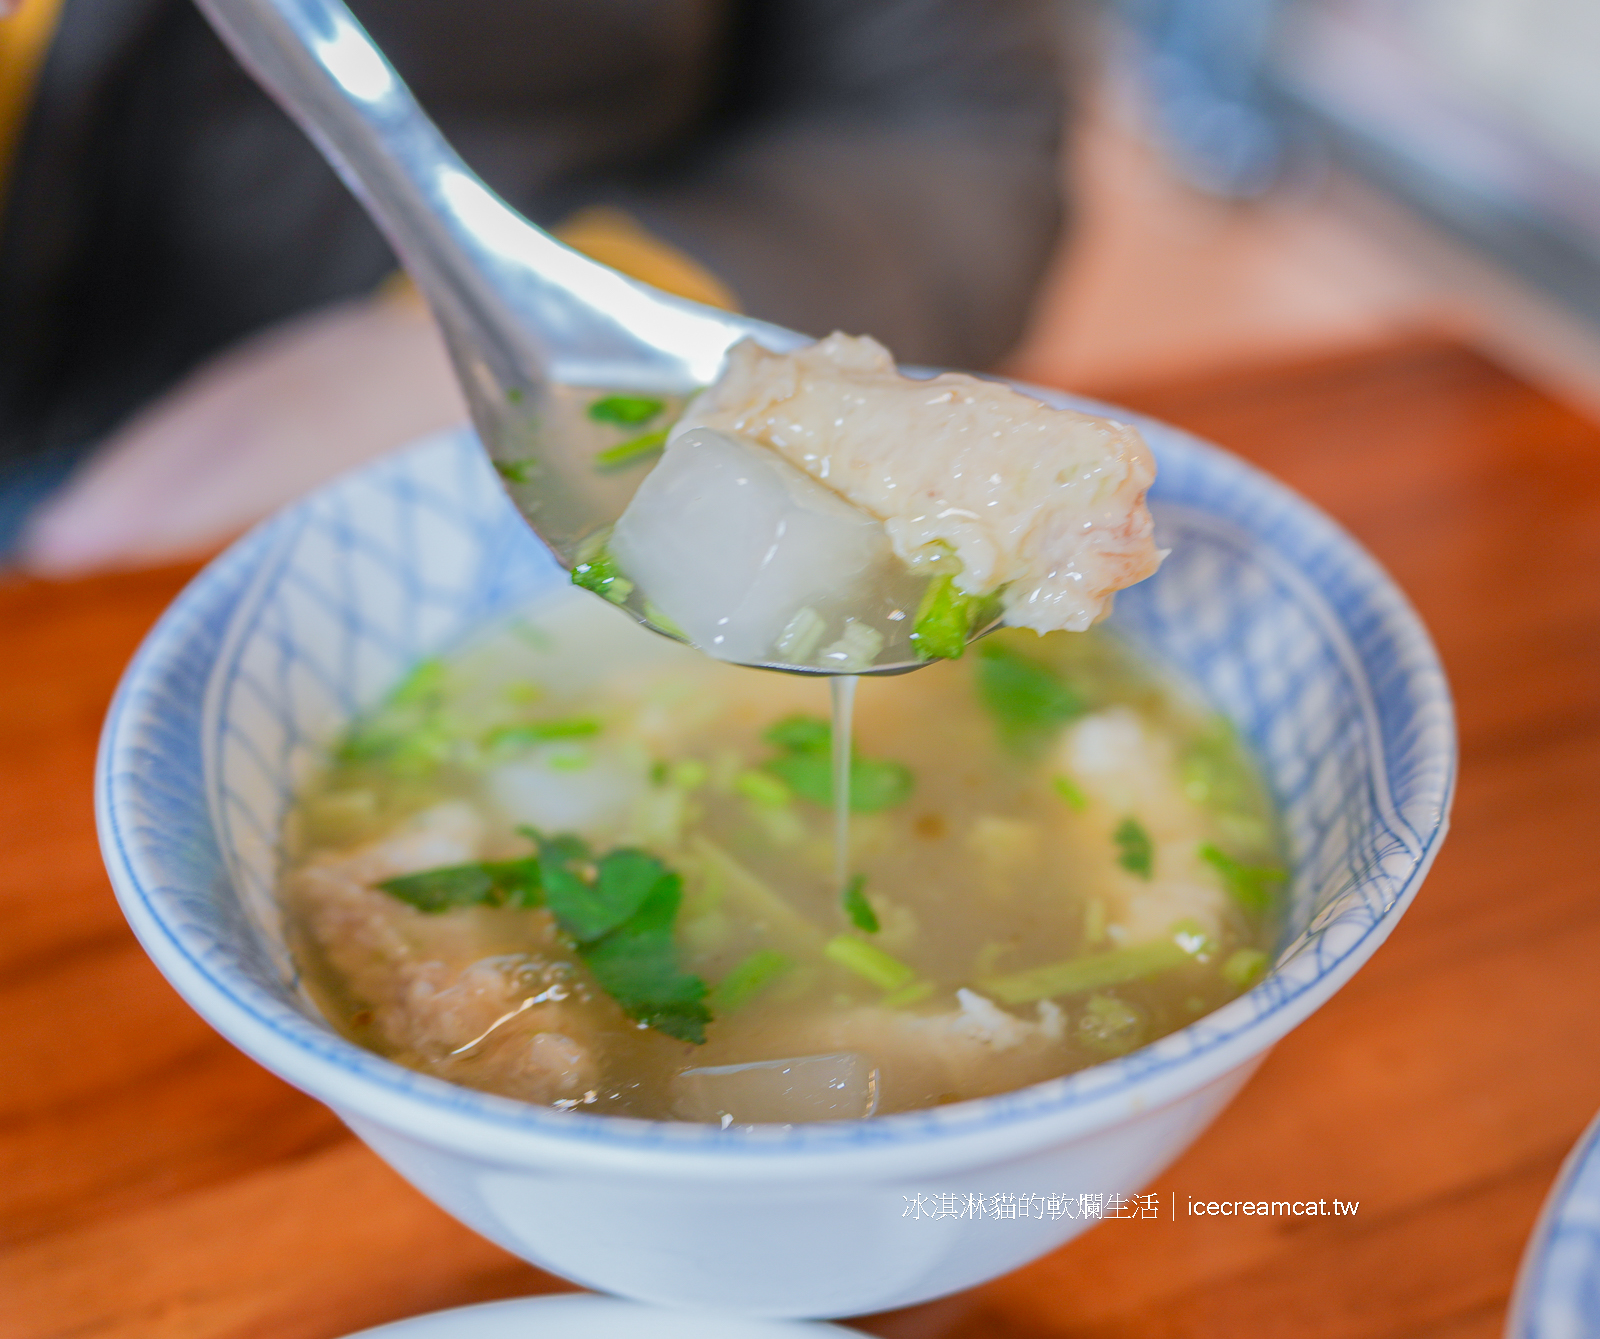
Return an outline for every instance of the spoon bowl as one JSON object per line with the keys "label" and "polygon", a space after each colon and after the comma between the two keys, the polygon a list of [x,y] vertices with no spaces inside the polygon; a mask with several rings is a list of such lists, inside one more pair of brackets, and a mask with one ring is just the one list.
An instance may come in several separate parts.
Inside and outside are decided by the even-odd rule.
{"label": "spoon bowl", "polygon": [[[246,69],[297,122],[369,212],[428,302],[440,327],[477,431],[522,516],[568,570],[580,561],[585,546],[620,517],[643,472],[600,472],[582,436],[560,431],[554,387],[577,387],[684,396],[715,379],[730,346],[748,337],[779,353],[810,342],[798,332],[665,294],[585,257],[522,217],[472,172],[422,110],[386,58],[340,0],[197,0],[201,10]],[[822,665],[763,662],[756,667],[815,675],[845,672]],[[642,600],[630,598],[622,606],[653,631],[685,640],[649,617]],[[871,666],[862,673],[901,674],[926,662],[915,659]]]}

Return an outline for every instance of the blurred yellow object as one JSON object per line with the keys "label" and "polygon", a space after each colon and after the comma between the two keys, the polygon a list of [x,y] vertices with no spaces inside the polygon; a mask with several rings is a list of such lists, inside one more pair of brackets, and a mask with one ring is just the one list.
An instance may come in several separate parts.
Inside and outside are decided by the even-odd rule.
{"label": "blurred yellow object", "polygon": [[[651,234],[624,211],[597,206],[579,211],[551,230],[565,244],[599,262],[674,295],[730,311],[740,311],[738,300],[730,288],[688,255]],[[420,296],[404,271],[395,271],[380,284],[376,292],[381,299],[405,302],[420,302]]]}
{"label": "blurred yellow object", "polygon": [[738,299],[729,287],[688,255],[651,234],[626,212],[608,207],[590,207],[573,214],[552,231],[558,239],[591,258],[660,289],[697,302],[731,311],[740,310]]}
{"label": "blurred yellow object", "polygon": [[36,79],[57,24],[63,0],[23,0],[14,8],[0,0],[0,207],[4,204],[6,184]]}

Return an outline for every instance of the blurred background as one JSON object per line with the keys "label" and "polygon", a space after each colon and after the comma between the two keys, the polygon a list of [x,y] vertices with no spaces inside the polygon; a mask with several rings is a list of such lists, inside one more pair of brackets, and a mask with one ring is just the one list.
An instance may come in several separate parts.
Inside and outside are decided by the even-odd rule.
{"label": "blurred background", "polygon": [[[528,166],[512,127],[472,119],[471,105],[491,97],[461,75],[492,60],[483,37],[442,74],[405,15],[415,4],[355,5],[473,164],[518,205],[589,253],[677,290],[821,333],[836,325],[879,333],[906,359],[988,368],[1111,398],[1232,368],[1444,335],[1466,340],[1591,416],[1600,413],[1600,7],[1587,0],[1019,0],[988,8],[915,0],[857,6],[793,3],[767,10],[801,18],[739,27],[722,53],[741,73],[700,118],[724,137],[667,129],[632,146],[589,102],[577,110],[599,125],[573,171]],[[0,244],[0,547],[12,567],[56,577],[198,556],[324,478],[463,415],[425,314],[342,189],[231,65],[186,4],[14,0],[0,27],[0,158],[14,159]],[[146,336],[143,315],[167,307],[163,264],[207,299]],[[129,177],[152,193],[197,192],[201,202],[173,228],[134,192],[105,185]],[[666,105],[687,94],[624,63],[625,105]],[[696,43],[684,24],[645,22],[639,5],[593,9],[630,13],[641,44]],[[867,198],[896,171],[944,181]],[[69,149],[81,158],[70,190],[43,168]],[[640,154],[650,171],[595,173],[589,162]],[[561,44],[591,39],[583,7],[571,8]],[[252,203],[287,194],[293,218],[264,218]],[[140,135],[94,130],[96,120],[141,126]],[[795,48],[768,70],[760,44]],[[832,53],[817,33],[855,27]],[[233,284],[249,299],[219,306],[213,297]],[[114,157],[70,147],[104,137]]]}
{"label": "blurred background", "polygon": [[[1559,1165],[1600,1102],[1600,940],[1594,784],[1600,763],[1600,586],[1600,442],[1600,2],[1579,0],[349,0],[466,156],[509,199],[589,253],[665,286],[824,334],[831,325],[880,334],[906,358],[1000,371],[1130,404],[1222,442],[1323,506],[1392,572],[1438,640],[1457,703],[1464,763],[1450,842],[1403,927],[1338,999],[1279,1046],[1234,1108],[1156,1188],[1179,1197],[1348,1195],[1361,1218],[1283,1231],[1266,1219],[1149,1223],[1136,1248],[1103,1228],[991,1288],[868,1324],[887,1339],[1166,1335],[1378,1339],[1498,1339],[1519,1256]],[[204,555],[321,480],[465,415],[428,319],[373,230],[311,148],[235,67],[187,0],[0,0],[0,790],[0,1303],[7,1339],[329,1335],[440,1307],[556,1285],[446,1218],[392,1175],[325,1110],[237,1053],[165,987],[129,932],[104,876],[89,812],[96,739],[122,665]],[[506,117],[538,75],[561,93],[519,131]]]}
{"label": "blurred background", "polygon": [[1069,169],[1084,214],[1075,243],[1054,274],[1017,365],[1039,379],[1108,388],[1211,370],[1250,359],[1291,357],[1431,330],[1468,336],[1540,383],[1595,412],[1600,396],[1600,8],[1583,0],[1123,0],[1093,21],[1095,62]]}

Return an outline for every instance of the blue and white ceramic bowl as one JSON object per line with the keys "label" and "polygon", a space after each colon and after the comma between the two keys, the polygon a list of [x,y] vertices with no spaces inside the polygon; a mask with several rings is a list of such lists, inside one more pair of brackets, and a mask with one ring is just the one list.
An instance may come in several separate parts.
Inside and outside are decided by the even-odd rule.
{"label": "blue and white ceramic bowl", "polygon": [[1524,1254],[1508,1317],[1507,1339],[1591,1339],[1600,1333],[1600,1118],[1595,1117],[1565,1161]]}
{"label": "blue and white ceramic bowl", "polygon": [[1116,625],[1195,679],[1253,742],[1284,811],[1294,862],[1292,905],[1273,972],[1246,996],[1149,1047],[1086,1071],[1001,1096],[857,1123],[742,1129],[565,1114],[458,1087],[397,1066],[338,1037],[299,990],[273,900],[281,822],[297,785],[350,716],[380,698],[408,666],[562,578],[509,506],[469,433],[443,435],[335,483],[256,530],[211,564],[156,626],[127,672],[105,727],[96,792],[104,856],[132,927],[171,982],[217,1029],[268,1068],[330,1105],[376,1151],[444,1207],[509,1250],[585,1285],[650,1301],[779,1316],[845,1315],[909,1304],[986,1281],[1051,1249],[1095,1221],[1082,1196],[1130,1197],[1206,1128],[1276,1041],[1330,997],[1380,945],[1414,896],[1444,836],[1457,761],[1450,698],[1434,649],[1403,595],[1350,537],[1296,495],[1238,460],[1161,424],[1143,423],[1161,470],[1152,500],[1169,557],[1158,576],[1118,597]]}

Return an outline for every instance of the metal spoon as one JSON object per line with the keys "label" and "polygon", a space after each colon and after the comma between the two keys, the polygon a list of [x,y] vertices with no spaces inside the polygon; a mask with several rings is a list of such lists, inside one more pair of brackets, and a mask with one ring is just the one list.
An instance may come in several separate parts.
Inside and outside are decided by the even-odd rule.
{"label": "metal spoon", "polygon": [[[428,302],[440,326],[479,436],[494,460],[517,463],[518,481],[507,485],[515,503],[537,534],[570,569],[585,541],[618,519],[638,481],[598,475],[585,447],[542,428],[551,384],[670,393],[685,393],[714,379],[730,346],[747,336],[778,352],[810,342],[797,332],[667,295],[585,257],[552,238],[502,201],[466,166],[421,109],[382,53],[340,0],[197,0],[199,7],[247,70],[295,119],[375,220]],[[845,673],[818,665],[763,663],[762,668],[817,674]],[[872,666],[865,674],[900,673],[924,663],[914,660]],[[641,605],[629,611],[658,633]]]}

